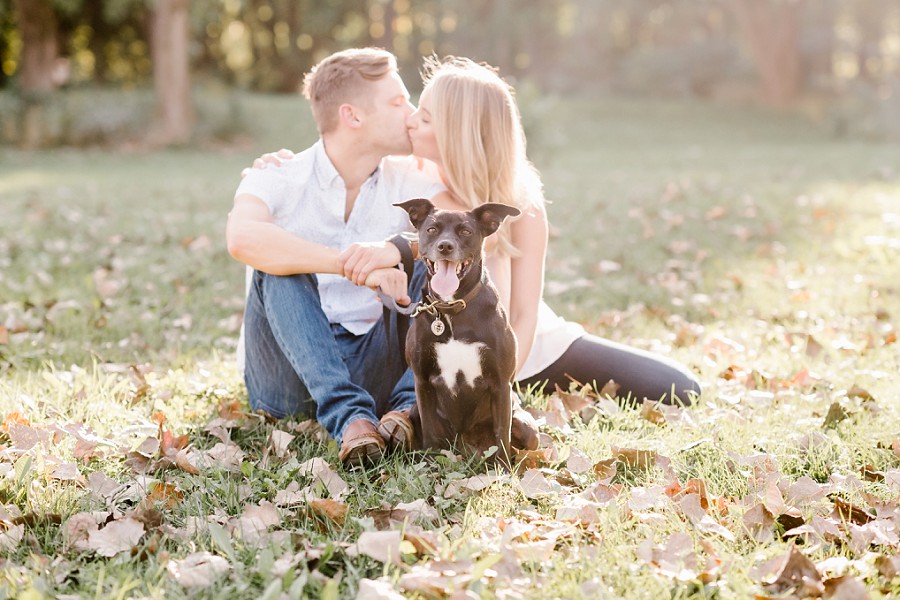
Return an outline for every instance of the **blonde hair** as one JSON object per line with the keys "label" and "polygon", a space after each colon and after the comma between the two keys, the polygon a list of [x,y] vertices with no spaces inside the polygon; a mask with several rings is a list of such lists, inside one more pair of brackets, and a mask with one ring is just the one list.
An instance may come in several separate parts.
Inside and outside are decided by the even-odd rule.
{"label": "blonde hair", "polygon": [[[431,95],[431,111],[437,146],[441,156],[448,187],[461,203],[471,209],[488,202],[497,202],[517,207],[524,211],[531,206],[541,206],[544,202],[539,175],[526,157],[526,141],[513,90],[492,67],[463,58],[449,57],[442,60],[427,58],[423,71],[423,80]],[[519,255],[511,241],[508,219],[499,231],[499,252],[513,256]]]}
{"label": "blonde hair", "polygon": [[360,103],[366,108],[372,106],[368,87],[371,82],[379,80],[397,69],[396,57],[390,52],[377,48],[363,48],[346,50],[332,54],[317,64],[304,78],[303,95],[309,100],[320,135],[331,132],[337,127],[339,120],[338,108],[346,103]]}

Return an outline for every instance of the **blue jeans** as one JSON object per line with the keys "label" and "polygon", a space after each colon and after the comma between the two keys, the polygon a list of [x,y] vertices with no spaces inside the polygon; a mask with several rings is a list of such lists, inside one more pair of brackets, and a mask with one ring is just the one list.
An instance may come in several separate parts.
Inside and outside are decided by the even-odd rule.
{"label": "blue jeans", "polygon": [[[410,408],[415,402],[414,378],[400,353],[395,312],[391,314],[388,332],[381,318],[363,335],[354,335],[338,324],[330,323],[322,308],[315,274],[277,276],[255,271],[245,309],[245,378],[251,409],[264,411],[277,418],[296,415],[314,417],[334,439],[340,441],[347,426],[354,421],[361,418],[377,424],[379,416],[389,411]],[[408,293],[414,302],[420,300],[425,274],[424,264],[417,261]]]}

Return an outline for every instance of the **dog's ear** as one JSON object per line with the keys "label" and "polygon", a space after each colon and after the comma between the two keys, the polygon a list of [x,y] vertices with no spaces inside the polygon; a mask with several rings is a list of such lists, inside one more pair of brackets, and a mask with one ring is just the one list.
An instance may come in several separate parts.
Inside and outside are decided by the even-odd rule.
{"label": "dog's ear", "polygon": [[399,203],[393,205],[404,209],[409,215],[410,220],[415,228],[418,229],[427,216],[434,211],[435,207],[429,200],[421,198],[418,198]]}
{"label": "dog's ear", "polygon": [[472,210],[471,213],[475,218],[485,238],[486,237],[496,232],[505,218],[517,216],[520,214],[520,210],[514,207],[500,203],[486,203]]}

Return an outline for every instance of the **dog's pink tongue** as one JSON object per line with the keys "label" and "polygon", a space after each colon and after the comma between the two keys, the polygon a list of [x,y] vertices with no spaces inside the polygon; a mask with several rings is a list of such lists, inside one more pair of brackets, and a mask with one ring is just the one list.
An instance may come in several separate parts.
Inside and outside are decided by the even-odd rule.
{"label": "dog's pink tongue", "polygon": [[460,282],[456,274],[456,270],[457,262],[451,261],[440,260],[435,263],[435,273],[431,280],[431,288],[434,293],[442,297],[450,297],[458,289]]}

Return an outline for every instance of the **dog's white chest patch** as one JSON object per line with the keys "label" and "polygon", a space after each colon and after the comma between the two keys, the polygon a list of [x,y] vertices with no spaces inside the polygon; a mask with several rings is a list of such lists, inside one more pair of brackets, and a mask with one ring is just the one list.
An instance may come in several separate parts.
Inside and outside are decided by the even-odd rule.
{"label": "dog's white chest patch", "polygon": [[462,372],[463,380],[470,386],[474,386],[475,380],[482,375],[481,360],[481,350],[486,345],[479,342],[468,343],[452,339],[445,343],[439,343],[435,345],[436,360],[442,378],[452,392],[456,393],[458,374]]}

